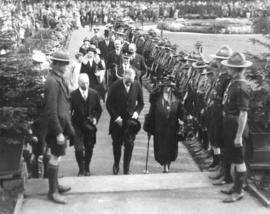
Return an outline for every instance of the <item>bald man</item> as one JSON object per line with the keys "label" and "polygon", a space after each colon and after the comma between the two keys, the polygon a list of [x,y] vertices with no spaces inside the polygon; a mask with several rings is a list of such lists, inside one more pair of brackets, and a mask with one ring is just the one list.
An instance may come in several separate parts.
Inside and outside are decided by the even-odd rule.
{"label": "bald man", "polygon": [[102,109],[100,103],[100,99],[97,92],[89,87],[89,76],[85,73],[80,73],[78,80],[79,88],[71,93],[71,103],[72,123],[74,127],[75,131],[75,137],[72,139],[71,144],[74,145],[76,161],[77,161],[79,169],[78,176],[90,176],[90,163],[92,158],[93,150],[94,146],[96,142],[96,138],[97,124],[102,112]]}
{"label": "bald man", "polygon": [[116,175],[119,171],[119,166],[121,155],[122,145],[124,145],[124,153],[123,170],[124,174],[130,174],[130,162],[131,160],[135,137],[131,139],[127,140],[124,136],[124,125],[128,120],[133,119],[138,120],[139,115],[143,108],[144,104],[142,88],[139,82],[135,80],[135,71],[132,69],[126,69],[123,75],[123,79],[118,80],[113,83],[109,90],[106,105],[108,111],[111,117],[109,130],[109,134],[111,135],[113,143],[113,153],[114,157],[113,172]]}

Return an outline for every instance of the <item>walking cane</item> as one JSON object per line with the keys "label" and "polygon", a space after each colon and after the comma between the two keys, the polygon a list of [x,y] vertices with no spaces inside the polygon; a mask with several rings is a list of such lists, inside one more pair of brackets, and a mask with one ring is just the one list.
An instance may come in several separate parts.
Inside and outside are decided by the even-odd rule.
{"label": "walking cane", "polygon": [[147,150],[146,159],[146,163],[145,167],[144,174],[148,174],[149,173],[148,168],[148,163],[149,151],[149,147],[151,136],[148,132],[148,137]]}

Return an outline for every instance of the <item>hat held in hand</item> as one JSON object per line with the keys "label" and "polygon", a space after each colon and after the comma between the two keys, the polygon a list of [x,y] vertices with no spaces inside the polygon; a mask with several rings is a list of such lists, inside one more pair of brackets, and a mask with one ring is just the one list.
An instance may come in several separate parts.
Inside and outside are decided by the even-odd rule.
{"label": "hat held in hand", "polygon": [[244,54],[240,52],[235,52],[227,59],[229,60],[224,60],[220,63],[223,63],[221,64],[228,67],[243,68],[250,67],[253,63],[250,61],[246,60],[246,58]]}

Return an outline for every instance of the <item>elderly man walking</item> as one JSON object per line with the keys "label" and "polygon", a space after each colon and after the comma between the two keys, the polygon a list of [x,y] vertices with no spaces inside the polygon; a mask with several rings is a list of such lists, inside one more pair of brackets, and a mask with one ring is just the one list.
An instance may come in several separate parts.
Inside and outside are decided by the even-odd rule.
{"label": "elderly man walking", "polygon": [[75,130],[75,136],[71,142],[75,148],[75,155],[79,168],[78,176],[90,176],[90,168],[89,168],[92,157],[93,151],[94,146],[96,142],[96,134],[97,130],[96,126],[101,115],[102,110],[98,93],[94,90],[89,87],[89,78],[87,74],[83,73],[79,75],[78,84],[79,82],[79,88],[71,93],[71,102],[72,120]]}
{"label": "elderly man walking", "polygon": [[109,113],[111,117],[109,131],[111,135],[113,142],[113,153],[114,157],[113,172],[116,175],[119,171],[119,165],[121,157],[121,153],[122,145],[124,145],[124,174],[130,174],[130,162],[131,160],[135,137],[140,128],[140,124],[138,120],[139,115],[144,106],[142,87],[135,79],[135,71],[132,69],[126,69],[123,75],[123,79],[120,79],[113,83],[109,90],[106,105]]}

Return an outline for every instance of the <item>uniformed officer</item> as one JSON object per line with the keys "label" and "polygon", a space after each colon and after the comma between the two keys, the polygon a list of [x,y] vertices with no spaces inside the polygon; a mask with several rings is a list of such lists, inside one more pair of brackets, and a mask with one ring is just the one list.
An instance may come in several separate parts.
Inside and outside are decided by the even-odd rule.
{"label": "uniformed officer", "polygon": [[219,179],[213,182],[214,185],[222,185],[226,183],[230,183],[232,181],[230,175],[230,166],[225,165],[225,163],[220,161],[221,157],[222,159],[221,148],[223,147],[222,128],[222,100],[224,92],[231,78],[228,74],[226,69],[221,65],[221,61],[229,58],[232,52],[231,48],[225,45],[220,48],[216,53],[216,54],[211,56],[214,58],[214,62],[212,62],[217,68],[215,73],[216,77],[216,81],[214,82],[208,99],[206,103],[207,109],[209,113],[208,115],[209,127],[208,132],[209,138],[212,148],[214,154],[213,157],[213,163],[209,166],[209,171],[213,171],[220,170],[215,174],[209,177],[212,179]]}
{"label": "uniformed officer", "polygon": [[242,199],[244,195],[243,189],[243,185],[245,180],[246,172],[246,167],[244,157],[244,149],[243,145],[248,133],[247,132],[247,120],[248,116],[249,104],[250,89],[244,77],[244,69],[252,65],[252,62],[246,60],[245,56],[240,52],[234,52],[228,60],[222,61],[222,64],[230,68],[229,73],[232,79],[227,88],[224,94],[223,101],[223,123],[224,151],[224,155],[225,161],[231,164],[231,171],[234,175],[234,182],[233,187],[227,190],[221,190],[222,193],[229,194],[230,196],[222,201],[224,202],[234,202]]}

